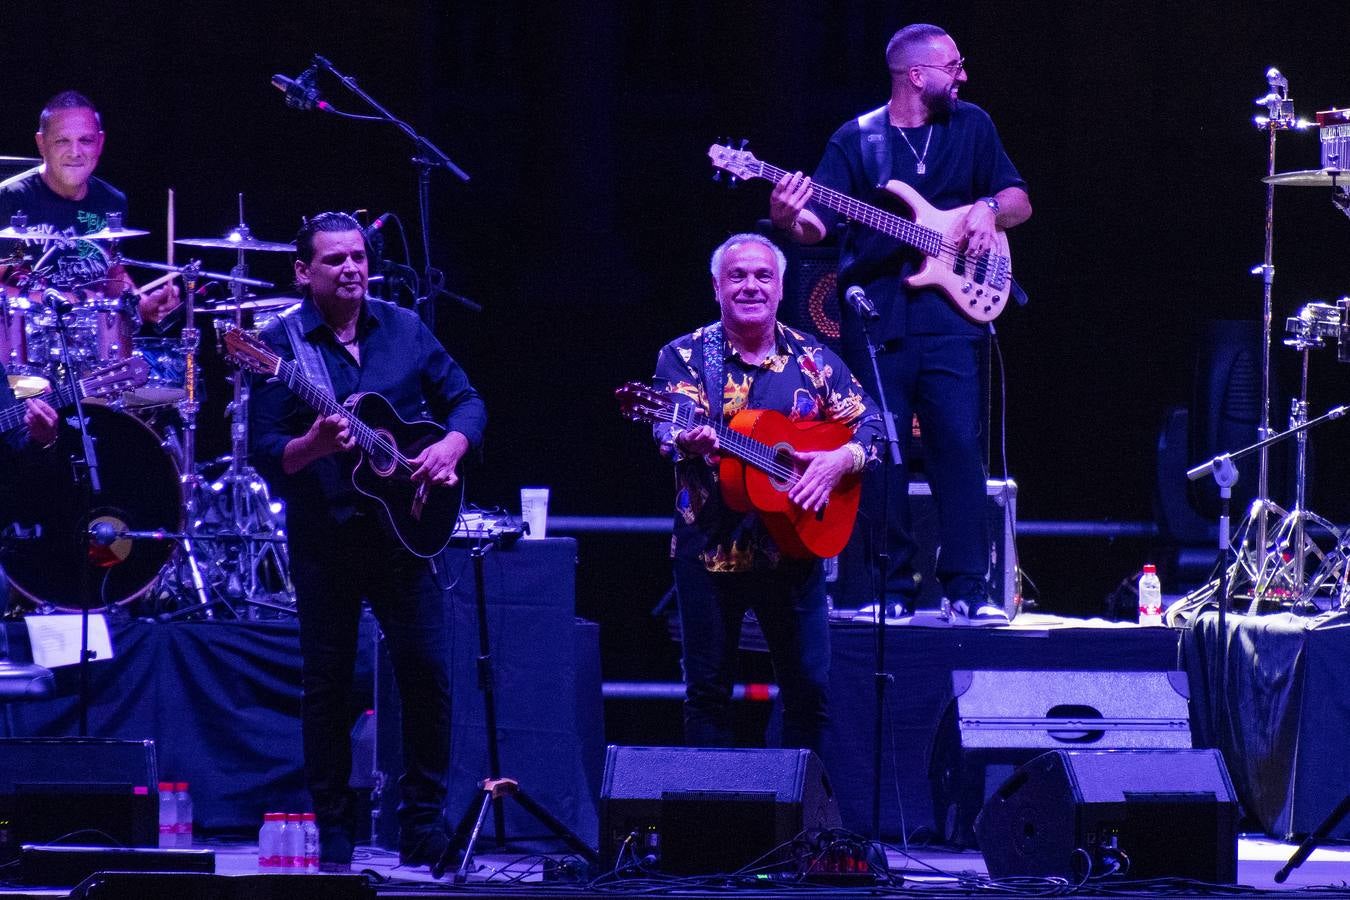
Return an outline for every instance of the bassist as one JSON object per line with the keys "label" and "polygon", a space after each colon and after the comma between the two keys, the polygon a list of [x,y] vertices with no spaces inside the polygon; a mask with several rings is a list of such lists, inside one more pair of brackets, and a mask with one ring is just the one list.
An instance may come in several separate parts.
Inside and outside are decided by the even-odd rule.
{"label": "bassist", "polygon": [[[891,238],[854,222],[842,227],[839,286],[861,285],[880,313],[871,335],[880,346],[878,361],[886,397],[903,435],[915,413],[923,429],[926,473],[939,509],[941,554],[937,573],[957,621],[1007,622],[1001,608],[988,597],[987,572],[989,562],[979,390],[979,357],[988,329],[962,318],[949,298],[932,289],[910,289],[901,281],[922,265],[923,257]],[[957,96],[967,80],[963,58],[952,38],[934,25],[912,24],[895,33],[885,51],[892,93],[886,106],[844,124],[832,136],[813,178],[823,186],[870,200],[877,186],[893,179],[908,184],[938,210],[966,209],[945,237],[972,256],[992,247],[996,228],[1008,229],[1030,218],[1031,208],[1024,182],[1009,159],[986,112]],[[886,479],[871,479],[876,488],[888,484],[890,533],[886,537],[891,571],[882,573],[886,603],[912,609],[919,590],[912,566],[916,545],[910,533],[907,477],[903,466]],[[815,243],[836,228],[832,216],[818,216],[808,207],[813,183],[799,172],[782,177],[771,193],[771,221],[798,243]],[[843,354],[874,391],[859,316],[843,303]]]}
{"label": "bassist", "polygon": [[[739,633],[744,612],[753,608],[767,640],[784,705],[783,746],[818,749],[825,722],[829,656],[824,578],[820,559],[792,558],[781,552],[755,512],[737,512],[725,499],[716,464],[719,438],[708,424],[681,430],[666,422],[653,428],[663,453],[674,459],[677,491],[672,556],[683,643],[685,739],[692,746],[732,745],[731,698]],[[746,409],[775,409],[794,421],[833,420],[854,428],[853,439],[832,450],[790,453],[801,478],[786,491],[794,505],[819,512],[842,479],[863,469],[881,425],[869,399],[836,355],[814,338],[777,323],[785,261],[780,250],[760,234],[731,236],[713,255],[711,269],[721,320],[668,343],[659,353],[654,387],[688,399],[702,414],[729,419]]]}
{"label": "bassist", "polygon": [[[356,794],[348,787],[351,773],[349,742],[358,623],[363,599],[369,602],[385,636],[402,701],[404,774],[399,784],[400,863],[407,866],[436,863],[447,843],[442,817],[450,748],[447,599],[430,563],[408,551],[382,522],[375,501],[356,490],[350,478],[358,460],[349,419],[339,414],[318,417],[278,379],[253,378],[251,412],[252,454],[258,468],[287,502],[288,547],[299,615],[303,673],[302,727],[306,778],[319,828],[321,865],[338,870],[350,864],[356,833]],[[262,332],[262,340],[286,361],[296,360],[292,332],[303,342],[300,356],[321,367],[338,401],[360,392],[379,392],[404,420],[431,419],[446,427],[447,435],[413,457],[411,479],[435,487],[455,484],[459,459],[482,442],[485,408],[462,370],[412,311],[366,297],[368,250],[358,221],[343,213],[323,213],[306,221],[297,235],[296,279],[304,301]]]}

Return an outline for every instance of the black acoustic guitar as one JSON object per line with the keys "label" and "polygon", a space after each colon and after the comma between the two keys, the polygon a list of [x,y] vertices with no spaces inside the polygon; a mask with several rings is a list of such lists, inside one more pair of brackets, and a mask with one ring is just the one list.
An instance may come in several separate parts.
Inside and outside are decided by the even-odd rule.
{"label": "black acoustic guitar", "polygon": [[430,421],[408,422],[401,418],[384,396],[373,392],[354,394],[343,404],[303,374],[298,364],[281,359],[256,337],[233,327],[223,337],[229,359],[251,372],[276,377],[296,396],[322,416],[343,415],[350,423],[350,432],[362,457],[351,474],[355,489],[379,502],[391,531],[410,552],[423,558],[435,556],[448,544],[460,513],[463,493],[463,478],[453,486],[418,484],[411,481],[412,459],[446,435],[446,429]]}

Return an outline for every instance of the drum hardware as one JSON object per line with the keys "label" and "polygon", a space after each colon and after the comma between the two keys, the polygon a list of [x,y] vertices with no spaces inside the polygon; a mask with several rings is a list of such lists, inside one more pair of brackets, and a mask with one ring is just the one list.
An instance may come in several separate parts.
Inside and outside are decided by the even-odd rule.
{"label": "drum hardware", "polygon": [[[232,378],[233,397],[230,404],[231,444],[226,471],[213,481],[196,478],[189,526],[202,544],[211,572],[224,583],[216,601],[239,615],[232,602],[241,602],[251,607],[293,612],[295,601],[281,519],[281,505],[272,500],[266,483],[248,463],[248,386],[244,373],[236,371]],[[293,297],[266,301],[245,298],[244,286],[272,287],[249,278],[245,254],[256,249],[294,252],[294,246],[254,240],[244,220],[243,195],[238,195],[239,223],[222,245],[213,239],[180,239],[174,243],[191,246],[226,247],[237,252],[237,262],[225,279],[231,288],[231,302],[198,311],[204,314],[232,314],[235,324],[242,329],[244,312],[273,309],[296,302]],[[172,618],[211,612],[201,605],[178,610]],[[187,445],[183,453],[188,460],[196,459]]]}
{"label": "drum hardware", "polygon": [[[1274,265],[1273,256],[1275,165],[1278,134],[1286,130],[1307,128],[1312,124],[1296,117],[1286,77],[1272,67],[1265,74],[1269,92],[1254,103],[1265,108],[1265,114],[1254,117],[1256,127],[1266,133],[1268,145],[1265,184],[1264,242],[1262,263],[1251,271],[1262,278],[1262,337],[1260,415],[1254,451],[1258,453],[1257,494],[1245,516],[1235,562],[1219,581],[1226,590],[1218,599],[1221,616],[1231,598],[1243,587],[1243,581],[1249,578],[1253,609],[1262,605],[1268,592],[1296,595],[1302,591],[1306,572],[1298,565],[1307,559],[1304,526],[1310,514],[1303,507],[1303,433],[1306,427],[1306,350],[1305,355],[1305,389],[1291,416],[1291,430],[1284,434],[1298,434],[1300,442],[1300,473],[1294,509],[1287,514],[1269,499],[1269,449],[1274,433],[1271,427],[1271,363]],[[1271,515],[1280,519],[1279,543],[1270,541]],[[1293,555],[1299,560],[1291,567],[1284,555],[1293,539]],[[1202,473],[1210,470],[1208,465],[1196,468]],[[1254,539],[1248,540],[1247,531],[1254,531]]]}

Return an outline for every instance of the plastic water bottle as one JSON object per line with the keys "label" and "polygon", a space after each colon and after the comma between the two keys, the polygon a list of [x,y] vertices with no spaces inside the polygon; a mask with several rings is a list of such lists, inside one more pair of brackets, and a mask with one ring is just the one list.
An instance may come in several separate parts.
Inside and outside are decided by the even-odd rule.
{"label": "plastic water bottle", "polygon": [[305,865],[305,843],[303,826],[300,814],[287,812],[283,828],[280,833],[280,855],[281,859],[280,872],[292,874],[304,873]]}
{"label": "plastic water bottle", "polygon": [[1149,626],[1159,626],[1163,624],[1161,587],[1154,564],[1145,564],[1138,585],[1138,621],[1140,625]]}
{"label": "plastic water bottle", "polygon": [[159,848],[173,848],[177,846],[177,806],[173,782],[158,782],[159,802]]}
{"label": "plastic water bottle", "polygon": [[320,870],[319,834],[316,822],[316,815],[312,812],[308,812],[301,815],[302,822],[304,845],[304,871],[308,873],[316,873]]}
{"label": "plastic water bottle", "polygon": [[191,848],[193,843],[194,819],[193,803],[189,791],[189,784],[185,782],[177,782],[174,786],[174,795],[176,810],[175,832],[177,840],[175,846],[182,848]]}
{"label": "plastic water bottle", "polygon": [[280,861],[279,855],[280,851],[279,839],[285,817],[283,813],[269,812],[264,815],[264,823],[259,832],[258,841],[258,868],[260,872],[271,873],[279,871]]}

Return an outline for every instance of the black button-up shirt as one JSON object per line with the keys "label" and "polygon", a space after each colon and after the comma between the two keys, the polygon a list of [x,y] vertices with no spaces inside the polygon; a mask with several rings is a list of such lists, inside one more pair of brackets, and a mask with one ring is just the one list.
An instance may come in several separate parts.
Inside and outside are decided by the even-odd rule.
{"label": "black button-up shirt", "polygon": [[[384,301],[366,299],[358,320],[360,363],[339,343],[310,298],[289,313],[298,317],[306,339],[318,348],[338,401],[360,392],[379,392],[406,421],[431,420],[464,435],[473,449],[481,445],[486,419],[485,406],[464,372],[414,312]],[[317,415],[279,380],[253,376],[250,410],[250,444],[253,464],[287,504],[288,527],[294,537],[330,522],[342,522],[358,512],[374,512],[377,504],[355,491],[350,475],[360,455],[340,452],[315,461],[293,475],[284,475],[281,463],[286,444],[309,429]],[[262,340],[287,362],[295,359],[283,321],[277,320],[262,331]]]}

